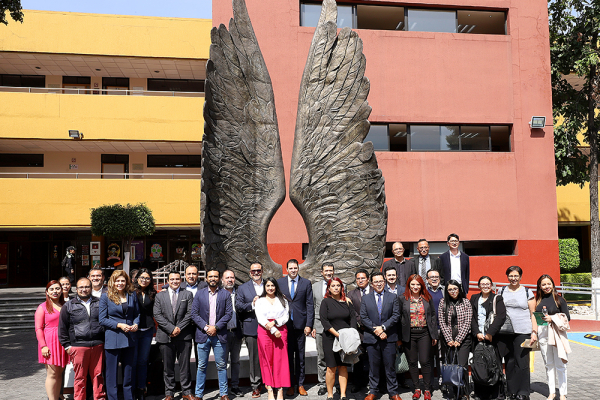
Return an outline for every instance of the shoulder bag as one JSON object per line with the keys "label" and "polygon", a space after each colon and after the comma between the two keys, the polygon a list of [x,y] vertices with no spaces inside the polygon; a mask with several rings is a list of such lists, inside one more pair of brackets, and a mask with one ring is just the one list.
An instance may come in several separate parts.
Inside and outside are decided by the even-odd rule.
{"label": "shoulder bag", "polygon": [[[506,314],[506,319],[499,331],[500,334],[514,334],[514,329],[511,320],[507,312]],[[493,303],[493,313],[489,314],[484,325],[485,330],[486,332],[494,321],[496,314],[496,303],[498,294],[494,296]],[[503,293],[504,288],[502,288]]]}

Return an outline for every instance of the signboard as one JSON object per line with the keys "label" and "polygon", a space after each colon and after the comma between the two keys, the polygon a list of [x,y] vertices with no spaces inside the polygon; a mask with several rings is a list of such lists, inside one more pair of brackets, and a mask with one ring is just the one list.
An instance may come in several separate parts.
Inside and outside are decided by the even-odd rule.
{"label": "signboard", "polygon": [[131,244],[130,256],[130,260],[134,262],[142,262],[144,258],[144,254],[143,250],[144,246],[144,242],[141,240],[137,240],[139,241],[132,241]]}
{"label": "signboard", "polygon": [[165,259],[163,251],[163,247],[162,245],[158,243],[153,243],[150,249],[151,253],[151,261],[154,262],[163,262],[166,260]]}
{"label": "signboard", "polygon": [[101,255],[100,244],[100,242],[90,242],[90,255],[97,255],[97,256]]}

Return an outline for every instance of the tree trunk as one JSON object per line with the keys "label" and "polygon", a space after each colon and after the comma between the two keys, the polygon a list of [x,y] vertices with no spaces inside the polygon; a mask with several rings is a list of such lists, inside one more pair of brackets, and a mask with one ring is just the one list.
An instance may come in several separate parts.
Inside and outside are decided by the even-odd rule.
{"label": "tree trunk", "polygon": [[129,276],[130,268],[130,257],[131,245],[132,239],[129,238],[125,240],[125,248],[123,252],[123,269]]}
{"label": "tree trunk", "polygon": [[[588,92],[588,133],[590,149],[589,165],[590,171],[589,183],[590,195],[590,199],[591,249],[592,281],[592,287],[596,289],[600,289],[600,228],[598,196],[598,145],[597,128],[595,125],[595,110],[596,106],[594,93],[596,88],[596,65],[590,66],[590,72]],[[600,295],[592,296],[593,309],[598,310]]]}

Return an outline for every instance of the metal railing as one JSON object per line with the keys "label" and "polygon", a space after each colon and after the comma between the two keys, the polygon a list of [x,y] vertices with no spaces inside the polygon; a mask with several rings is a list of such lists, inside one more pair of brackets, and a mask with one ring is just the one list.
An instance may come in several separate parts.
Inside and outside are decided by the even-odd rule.
{"label": "metal railing", "polygon": [[[100,179],[104,177],[110,177],[122,179],[136,178],[139,179],[201,179],[201,173],[190,174],[180,173],[96,173],[64,173],[42,172],[0,172],[0,178],[23,178],[30,179]],[[150,177],[159,177],[157,178],[148,178]]]}
{"label": "metal railing", "polygon": [[0,86],[0,92],[40,93],[45,94],[64,94],[111,95],[152,96],[179,97],[204,97],[204,92],[162,91],[137,90],[121,89],[102,89],[96,88],[92,89],[64,88],[36,87],[22,87]]}
{"label": "metal railing", "polygon": [[[181,260],[177,260],[163,266],[152,272],[153,278],[157,287],[157,290],[163,286],[168,283],[168,277],[169,273],[174,272],[179,272],[184,280],[185,270],[190,264]],[[206,280],[206,271],[202,270],[198,270],[198,280]]]}
{"label": "metal railing", "polygon": [[[557,291],[562,295],[567,294],[589,295],[595,320],[600,320],[600,289],[590,287],[592,285],[575,283],[564,283],[561,285],[556,287]],[[510,285],[507,283],[493,283],[493,289],[495,292],[502,287]],[[535,294],[537,287],[535,284],[521,284],[521,286],[527,287]],[[469,281],[469,289],[478,289],[477,281]]]}

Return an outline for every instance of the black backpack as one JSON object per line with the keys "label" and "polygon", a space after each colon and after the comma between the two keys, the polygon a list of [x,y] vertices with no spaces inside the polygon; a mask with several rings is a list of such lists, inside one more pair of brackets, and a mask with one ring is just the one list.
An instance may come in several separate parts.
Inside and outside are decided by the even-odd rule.
{"label": "black backpack", "polygon": [[475,382],[481,385],[492,386],[498,383],[502,377],[502,371],[497,359],[495,347],[491,344],[483,342],[479,342],[474,349],[471,366],[471,375],[474,381]]}

